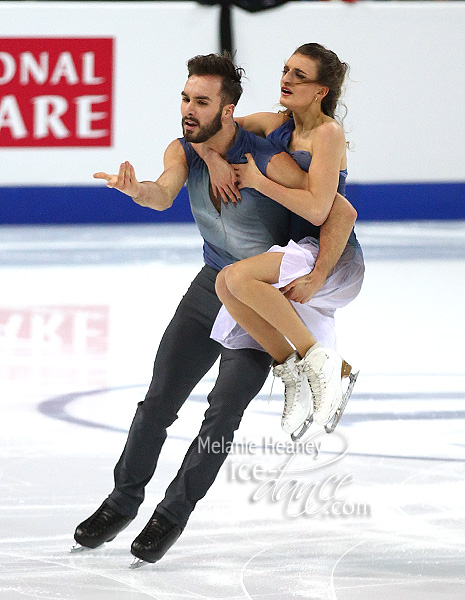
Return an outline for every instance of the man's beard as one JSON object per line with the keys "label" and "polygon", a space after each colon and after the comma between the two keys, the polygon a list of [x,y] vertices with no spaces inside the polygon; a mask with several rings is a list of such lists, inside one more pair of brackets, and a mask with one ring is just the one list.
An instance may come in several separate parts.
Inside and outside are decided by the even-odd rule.
{"label": "man's beard", "polygon": [[182,121],[183,133],[186,140],[193,143],[201,143],[206,141],[215,135],[222,127],[222,122],[221,118],[222,112],[223,107],[221,106],[217,114],[209,124],[204,126],[200,126],[197,119],[189,119],[197,124],[196,130],[192,131],[186,131],[184,128],[184,118]]}

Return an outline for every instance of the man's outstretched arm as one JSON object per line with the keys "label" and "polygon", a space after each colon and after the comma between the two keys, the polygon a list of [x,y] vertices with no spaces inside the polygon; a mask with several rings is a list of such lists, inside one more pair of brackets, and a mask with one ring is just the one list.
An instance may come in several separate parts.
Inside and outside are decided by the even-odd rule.
{"label": "man's outstretched arm", "polygon": [[114,188],[129,196],[139,205],[161,211],[165,210],[170,207],[188,177],[188,168],[184,151],[179,140],[174,140],[167,148],[164,155],[164,171],[156,181],[147,181],[139,182],[136,178],[133,166],[128,162],[122,163],[117,175],[112,175],[102,172],[95,173],[93,178],[107,180],[107,187]]}

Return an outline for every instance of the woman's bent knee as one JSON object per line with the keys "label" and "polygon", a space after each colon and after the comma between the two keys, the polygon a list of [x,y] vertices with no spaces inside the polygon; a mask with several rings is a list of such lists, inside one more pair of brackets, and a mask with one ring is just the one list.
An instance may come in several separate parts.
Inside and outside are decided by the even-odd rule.
{"label": "woman's bent knee", "polygon": [[240,261],[229,266],[226,271],[224,277],[226,287],[229,292],[236,297],[240,296],[250,278],[250,275],[246,266]]}
{"label": "woman's bent knee", "polygon": [[226,272],[229,267],[225,267],[218,273],[215,284],[215,290],[218,297],[223,304],[227,298],[228,290],[226,280]]}

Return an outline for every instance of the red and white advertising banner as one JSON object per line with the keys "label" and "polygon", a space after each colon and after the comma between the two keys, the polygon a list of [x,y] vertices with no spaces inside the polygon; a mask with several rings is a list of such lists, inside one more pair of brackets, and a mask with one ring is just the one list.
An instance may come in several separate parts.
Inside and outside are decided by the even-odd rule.
{"label": "red and white advertising banner", "polygon": [[16,308],[0,307],[0,349],[4,348],[10,353],[17,351],[24,353],[65,352],[105,354],[108,350],[109,330],[109,306],[47,306]]}
{"label": "red and white advertising banner", "polygon": [[0,147],[47,147],[112,146],[112,136],[113,38],[31,38],[21,37],[17,38],[0,38]]}

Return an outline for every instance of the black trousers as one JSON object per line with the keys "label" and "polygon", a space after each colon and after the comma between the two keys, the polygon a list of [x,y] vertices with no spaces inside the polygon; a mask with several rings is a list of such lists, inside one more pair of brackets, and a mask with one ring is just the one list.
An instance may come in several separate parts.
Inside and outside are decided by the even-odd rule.
{"label": "black trousers", "polygon": [[153,476],[161,449],[167,436],[167,429],[176,419],[179,410],[193,389],[221,354],[219,373],[215,384],[208,396],[208,406],[199,432],[189,448],[175,478],[168,487],[164,498],[156,509],[173,522],[184,527],[197,502],[204,496],[212,484],[227,455],[226,451],[216,452],[218,448],[227,448],[239,426],[244,410],[261,389],[269,372],[271,358],[267,353],[252,349],[228,350],[210,338],[211,328],[221,305],[214,288],[217,271],[206,265],[195,278],[179,305],[162,338],[155,360],[152,380],[144,401],[139,403],[122,455],[114,470],[115,487],[108,499],[109,505],[122,514],[135,516],[144,498],[144,488]]}

